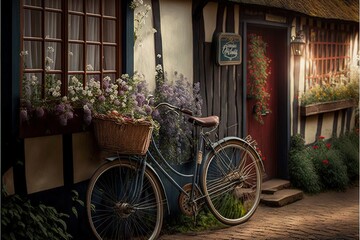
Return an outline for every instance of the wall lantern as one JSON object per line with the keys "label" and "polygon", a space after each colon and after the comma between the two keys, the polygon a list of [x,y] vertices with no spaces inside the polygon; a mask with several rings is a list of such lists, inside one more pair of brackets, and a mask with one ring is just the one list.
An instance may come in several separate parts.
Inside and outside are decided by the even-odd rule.
{"label": "wall lantern", "polygon": [[303,31],[298,31],[296,34],[296,36],[292,36],[290,42],[293,53],[296,56],[301,56],[303,54],[305,45],[305,41],[303,33]]}

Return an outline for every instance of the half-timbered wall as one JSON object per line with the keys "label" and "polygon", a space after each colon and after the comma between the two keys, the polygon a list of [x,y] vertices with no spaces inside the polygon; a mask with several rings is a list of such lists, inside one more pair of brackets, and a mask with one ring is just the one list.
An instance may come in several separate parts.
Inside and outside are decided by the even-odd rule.
{"label": "half-timbered wall", "polygon": [[333,136],[337,136],[353,129],[356,119],[354,108],[347,108],[330,112],[317,114],[310,116],[302,116],[299,111],[299,98],[303,92],[316,84],[330,84],[332,78],[343,76],[349,77],[355,71],[359,71],[358,61],[357,59],[359,48],[358,44],[359,40],[359,30],[358,25],[339,21],[323,20],[304,17],[294,18],[293,25],[293,34],[298,30],[302,30],[305,36],[306,42],[306,50],[304,55],[300,57],[296,57],[292,56],[293,66],[289,71],[293,78],[291,95],[292,103],[292,135],[299,133],[305,138],[306,143],[313,143],[320,135],[330,139]]}

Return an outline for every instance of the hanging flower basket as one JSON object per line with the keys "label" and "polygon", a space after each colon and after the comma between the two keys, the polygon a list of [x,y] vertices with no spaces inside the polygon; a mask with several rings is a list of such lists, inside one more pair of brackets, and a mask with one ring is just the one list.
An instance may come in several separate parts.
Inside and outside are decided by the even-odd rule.
{"label": "hanging flower basket", "polygon": [[350,108],[356,105],[356,101],[352,99],[346,99],[348,100],[343,100],[328,102],[326,102],[311,104],[304,106],[300,106],[300,111],[302,116],[308,116],[323,113],[335,111],[343,109]]}
{"label": "hanging flower basket", "polygon": [[102,114],[96,114],[93,119],[95,137],[100,148],[104,150],[115,152],[122,154],[128,154],[145,155],[148,149],[150,142],[153,126],[151,122],[146,120],[135,120],[125,119],[117,117],[113,117],[108,115]]}

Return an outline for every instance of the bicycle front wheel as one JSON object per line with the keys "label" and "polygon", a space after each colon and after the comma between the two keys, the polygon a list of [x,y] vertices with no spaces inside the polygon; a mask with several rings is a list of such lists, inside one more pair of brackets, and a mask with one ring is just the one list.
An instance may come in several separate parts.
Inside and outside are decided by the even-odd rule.
{"label": "bicycle front wheel", "polygon": [[158,181],[153,172],[146,168],[143,175],[139,169],[139,164],[128,160],[120,159],[106,164],[99,168],[91,179],[89,185],[87,195],[87,212],[90,225],[93,232],[98,239],[156,239],[161,230],[163,218],[162,192]]}
{"label": "bicycle front wheel", "polygon": [[211,211],[218,220],[227,225],[236,225],[247,221],[254,213],[258,205],[260,200],[262,176],[259,165],[260,160],[257,155],[249,144],[240,140],[229,140],[215,147],[214,151],[210,154],[205,163],[202,175],[202,182],[203,190],[206,196],[207,203]]}

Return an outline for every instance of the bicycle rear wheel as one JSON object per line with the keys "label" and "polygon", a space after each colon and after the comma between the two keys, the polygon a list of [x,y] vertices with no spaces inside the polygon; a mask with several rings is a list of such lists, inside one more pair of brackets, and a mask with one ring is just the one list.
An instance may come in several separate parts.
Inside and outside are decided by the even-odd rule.
{"label": "bicycle rear wheel", "polygon": [[216,146],[214,151],[210,154],[205,163],[202,174],[202,184],[208,206],[216,218],[223,223],[229,225],[236,225],[247,221],[254,213],[258,205],[260,200],[262,176],[259,165],[261,160],[248,143],[239,140],[233,139]]}
{"label": "bicycle rear wheel", "polygon": [[90,225],[93,232],[98,239],[156,239],[161,230],[163,218],[162,192],[157,179],[152,172],[147,167],[145,170],[141,188],[141,171],[137,162],[121,159],[106,164],[99,168],[94,174],[90,181],[87,194],[87,212]]}

